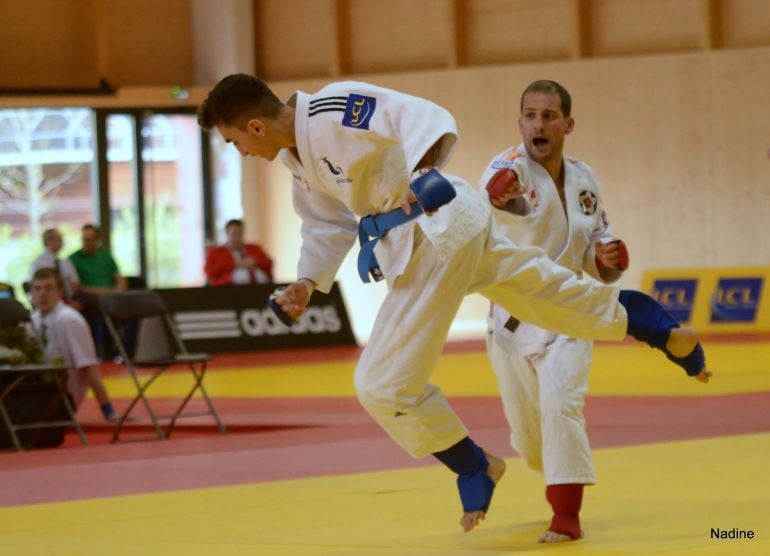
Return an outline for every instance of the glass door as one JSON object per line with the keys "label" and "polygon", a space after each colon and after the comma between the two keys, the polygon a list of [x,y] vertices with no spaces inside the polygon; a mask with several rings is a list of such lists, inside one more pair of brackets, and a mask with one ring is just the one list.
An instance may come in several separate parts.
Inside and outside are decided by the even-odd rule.
{"label": "glass door", "polygon": [[149,287],[178,287],[201,286],[206,281],[203,270],[204,262],[203,187],[201,135],[195,115],[179,114],[149,114],[142,118],[142,150],[144,217],[144,241],[147,263],[146,279]]}
{"label": "glass door", "polygon": [[202,134],[194,113],[174,111],[126,110],[100,112],[108,144],[105,165],[106,180],[102,184],[102,191],[107,193],[101,205],[110,222],[110,247],[122,273],[128,276],[140,276],[149,288],[201,286],[206,281],[203,270],[206,229],[204,222],[204,185],[206,173]]}

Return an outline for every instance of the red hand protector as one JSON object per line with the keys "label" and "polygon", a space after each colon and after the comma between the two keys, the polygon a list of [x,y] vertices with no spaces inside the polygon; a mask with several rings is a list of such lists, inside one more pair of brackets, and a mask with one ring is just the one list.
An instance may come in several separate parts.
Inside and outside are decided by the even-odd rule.
{"label": "red hand protector", "polygon": [[485,188],[492,199],[498,199],[504,195],[511,188],[515,188],[520,187],[518,177],[516,173],[510,169],[506,168],[502,168],[495,173],[490,179]]}
{"label": "red hand protector", "polygon": [[619,270],[624,271],[629,268],[630,260],[629,253],[626,244],[621,240],[617,240],[618,249],[619,253]]}

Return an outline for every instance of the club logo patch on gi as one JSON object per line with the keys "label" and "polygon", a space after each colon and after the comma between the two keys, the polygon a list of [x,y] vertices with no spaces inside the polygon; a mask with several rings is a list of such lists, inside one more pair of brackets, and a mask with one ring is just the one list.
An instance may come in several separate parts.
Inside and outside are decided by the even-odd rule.
{"label": "club logo patch on gi", "polygon": [[763,277],[751,277],[749,278],[723,278],[718,281],[717,287],[712,298],[710,322],[751,322],[755,321],[763,284]]}
{"label": "club logo patch on gi", "polygon": [[652,297],[658,301],[679,323],[688,323],[691,318],[694,304],[697,281],[696,279],[669,279],[665,280],[655,280],[653,286]]}
{"label": "club logo patch on gi", "polygon": [[514,150],[508,152],[500,159],[495,160],[492,164],[492,168],[496,170],[506,168],[510,168],[512,165],[514,160],[522,156],[522,153],[514,149]]}
{"label": "club logo patch on gi", "polygon": [[370,121],[376,107],[376,98],[367,96],[354,94],[350,94],[346,106],[342,122],[343,126],[360,129],[369,129]]}
{"label": "club logo patch on gi", "polygon": [[539,203],[539,199],[536,191],[533,187],[529,192],[527,198],[529,202],[529,203],[533,210],[537,208]]}
{"label": "club logo patch on gi", "polygon": [[597,200],[596,196],[592,191],[588,190],[582,190],[579,195],[579,200],[582,212],[584,214],[589,216],[594,214],[597,209]]}
{"label": "club logo patch on gi", "polygon": [[350,183],[353,181],[349,178],[348,178],[340,166],[335,165],[329,161],[327,157],[322,157],[321,161],[325,164],[329,171],[335,178],[335,182],[338,184]]}

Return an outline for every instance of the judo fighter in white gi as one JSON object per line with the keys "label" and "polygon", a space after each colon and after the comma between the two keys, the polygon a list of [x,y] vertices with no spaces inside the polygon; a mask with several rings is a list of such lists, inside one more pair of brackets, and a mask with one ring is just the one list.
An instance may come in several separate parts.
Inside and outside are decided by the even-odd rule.
{"label": "judo fighter in white gi", "polygon": [[217,128],[225,140],[234,144],[241,154],[274,160],[278,155],[293,174],[293,203],[302,221],[302,240],[297,279],[269,302],[290,323],[301,316],[314,289],[329,291],[341,263],[358,236],[361,244],[359,271],[364,280],[386,278],[389,290],[376,319],[372,333],[355,372],[356,391],[364,408],[400,446],[415,458],[433,454],[458,475],[457,481],[464,512],[460,523],[466,532],[474,528],[485,515],[496,483],[504,473],[505,463],[476,446],[438,387],[429,383],[450,326],[464,296],[477,291],[525,321],[577,337],[622,340],[628,333],[661,349],[684,364],[702,369],[706,363],[698,339],[673,328],[675,324],[660,318],[661,307],[643,293],[622,291],[582,279],[554,263],[537,247],[519,247],[492,231],[490,204],[464,180],[438,172],[449,160],[458,140],[455,121],[446,110],[426,100],[361,82],[338,82],[311,94],[298,91],[284,104],[259,78],[238,73],[220,80],[199,109],[198,122],[205,129]]}
{"label": "judo fighter in white gi", "polygon": [[[519,128],[524,143],[495,155],[485,171],[480,183],[497,209],[492,211],[496,229],[511,238],[518,245],[541,247],[554,261],[580,275],[584,272],[605,283],[617,281],[628,264],[625,245],[613,236],[594,174],[587,164],[563,156],[564,139],[574,128],[570,94],[557,82],[542,80],[531,84],[521,96]],[[547,484],[546,497],[554,510],[550,528],[539,538],[540,542],[561,542],[582,537],[579,518],[584,485],[595,484],[596,480],[583,413],[593,346],[592,341],[558,334],[518,320],[502,307],[492,304],[487,348],[500,388],[506,417],[511,429],[511,444],[529,467],[544,475]],[[711,373],[704,369],[696,376],[706,383]]]}

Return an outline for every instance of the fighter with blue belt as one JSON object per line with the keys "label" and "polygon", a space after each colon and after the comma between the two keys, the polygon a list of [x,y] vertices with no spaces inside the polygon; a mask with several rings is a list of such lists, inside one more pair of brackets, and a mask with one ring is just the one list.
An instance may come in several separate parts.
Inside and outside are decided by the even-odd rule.
{"label": "fighter with blue belt", "polygon": [[[458,138],[454,118],[446,110],[425,99],[360,82],[333,83],[310,95],[299,90],[284,104],[260,79],[237,73],[219,82],[199,109],[199,124],[206,129],[215,128],[243,154],[274,160],[278,155],[293,174],[293,204],[302,221],[302,240],[297,279],[272,300],[293,321],[301,316],[314,289],[328,292],[347,252],[360,236],[365,246],[361,269],[377,269],[389,288],[355,372],[355,383],[360,403],[388,434],[414,458],[432,454],[456,473],[464,512],[460,525],[469,532],[485,517],[495,486],[505,470],[504,462],[476,445],[438,387],[429,382],[452,322],[464,297],[477,291],[525,321],[572,336],[620,341],[629,333],[669,353],[693,371],[705,366],[698,340],[674,327],[657,304],[639,292],[620,293],[617,289],[578,279],[572,272],[554,264],[540,248],[519,248],[492,228],[489,204],[463,179],[439,172],[450,159]],[[392,227],[379,225],[388,217],[365,218],[399,210],[413,217],[415,201],[423,213]],[[359,218],[364,220],[359,236]]]}

